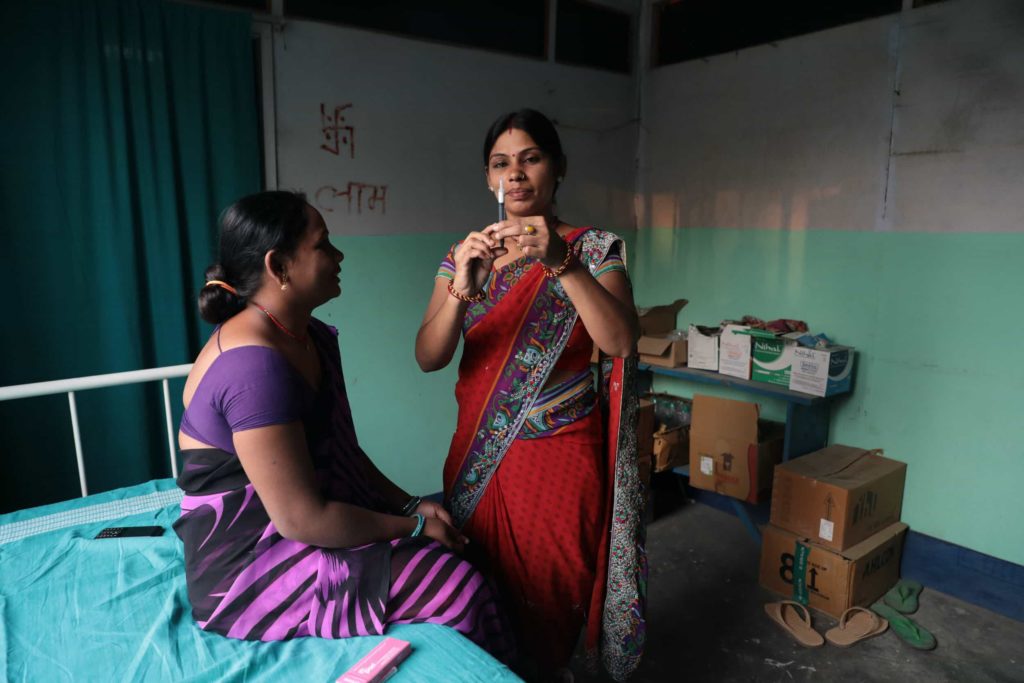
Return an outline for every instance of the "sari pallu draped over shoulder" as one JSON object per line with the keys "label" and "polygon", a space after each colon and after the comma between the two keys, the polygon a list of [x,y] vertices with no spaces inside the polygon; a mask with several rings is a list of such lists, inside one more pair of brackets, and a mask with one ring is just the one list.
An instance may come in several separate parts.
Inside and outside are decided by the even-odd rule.
{"label": "sari pallu draped over shoulder", "polygon": [[[547,278],[537,263],[526,268],[504,296],[489,311],[469,309],[456,395],[459,405],[458,423],[444,471],[446,502],[458,527],[463,527],[471,517],[502,460],[517,437],[568,342],[579,315],[557,278]],[[638,401],[635,388],[636,358],[603,360],[599,372],[599,401],[605,427],[604,468],[607,479],[604,488],[607,497],[593,593],[588,608],[586,646],[592,667],[600,660],[615,679],[624,680],[639,664],[645,639],[645,612],[647,571],[643,520],[644,494],[638,471],[635,426]],[[617,242],[624,261],[624,246],[615,234],[592,229],[578,229],[565,238],[582,263],[593,274]]]}

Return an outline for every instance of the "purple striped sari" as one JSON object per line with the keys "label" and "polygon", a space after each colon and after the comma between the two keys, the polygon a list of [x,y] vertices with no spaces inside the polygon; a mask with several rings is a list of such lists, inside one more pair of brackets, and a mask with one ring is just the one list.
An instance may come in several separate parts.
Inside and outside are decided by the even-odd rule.
{"label": "purple striped sari", "polygon": [[[270,641],[309,636],[332,638],[382,634],[390,623],[430,623],[451,626],[500,659],[507,661],[513,652],[505,622],[488,584],[474,567],[428,537],[407,538],[343,549],[318,548],[280,536],[235,454],[216,448],[183,450],[184,468],[177,482],[184,491],[180,516],[173,527],[185,545],[187,585],[195,619],[200,628],[233,638]],[[302,419],[315,469],[325,497],[387,513],[385,501],[370,485],[363,468],[368,458],[356,442],[334,329],[314,319],[309,330],[324,369],[324,383]]]}

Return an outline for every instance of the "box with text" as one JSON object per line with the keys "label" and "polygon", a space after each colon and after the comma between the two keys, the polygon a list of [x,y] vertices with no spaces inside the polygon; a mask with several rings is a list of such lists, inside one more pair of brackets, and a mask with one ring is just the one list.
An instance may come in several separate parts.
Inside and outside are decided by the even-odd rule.
{"label": "box with text", "polygon": [[900,520],[907,464],[881,456],[879,451],[845,446],[837,444],[791,460],[775,468],[770,516],[772,524],[813,540],[820,545],[840,551],[858,543],[883,528]]}
{"label": "box with text", "polygon": [[696,394],[693,400],[690,436],[690,485],[754,503],[764,499],[764,494],[771,488],[773,467],[781,459],[784,425],[760,420],[758,404]]}
{"label": "box with text", "polygon": [[842,552],[831,550],[770,524],[763,528],[759,584],[783,596],[824,612],[838,618],[851,606],[868,606],[890,589],[898,579],[904,538],[908,526],[898,522],[888,526],[854,546]]}
{"label": "box with text", "polygon": [[691,324],[688,328],[687,337],[687,364],[690,368],[717,371],[719,366],[719,341],[721,333],[720,328],[699,326]]}
{"label": "box with text", "polygon": [[789,389],[824,397],[850,391],[855,353],[853,348],[842,346],[831,346],[824,348],[814,348],[795,346],[792,352],[792,362]]}

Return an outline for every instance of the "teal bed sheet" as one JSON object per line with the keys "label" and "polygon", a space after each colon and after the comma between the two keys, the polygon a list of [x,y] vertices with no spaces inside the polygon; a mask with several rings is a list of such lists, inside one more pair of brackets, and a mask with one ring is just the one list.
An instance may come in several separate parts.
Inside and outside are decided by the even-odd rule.
{"label": "teal bed sheet", "polygon": [[[381,641],[380,637],[333,640],[306,638],[270,643],[238,641],[201,631],[192,620],[185,585],[182,545],[170,526],[178,515],[180,494],[169,478],[67,502],[0,515],[0,681],[172,681],[176,682],[237,681],[333,681]],[[519,681],[511,671],[466,638],[447,627],[423,624],[391,626],[388,635],[411,642],[412,653],[389,683],[453,681],[480,682]],[[94,540],[103,527],[159,525],[167,529],[162,537]]]}

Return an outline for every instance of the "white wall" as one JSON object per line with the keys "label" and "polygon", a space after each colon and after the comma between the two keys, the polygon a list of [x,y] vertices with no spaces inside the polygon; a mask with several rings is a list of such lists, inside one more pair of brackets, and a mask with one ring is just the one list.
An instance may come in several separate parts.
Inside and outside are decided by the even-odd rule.
{"label": "white wall", "polygon": [[1024,3],[1019,0],[962,0],[952,1],[724,55],[660,68],[648,73],[643,87],[646,140],[641,155],[641,226],[931,231],[1017,231],[1024,215]]}
{"label": "white wall", "polygon": [[[311,22],[289,21],[275,37],[275,77],[279,187],[303,190],[323,213],[332,233],[351,235],[376,235],[417,232],[461,232],[496,221],[496,206],[485,185],[481,147],[486,129],[499,114],[526,106],[540,110],[556,121],[570,162],[566,182],[559,194],[559,215],[571,222],[612,228],[633,227],[634,160],[636,152],[635,91],[632,77],[433,43]],[[353,145],[338,144],[322,130],[321,103],[332,117],[336,106],[352,105],[342,111],[341,127],[351,127]],[[340,151],[336,155],[321,148],[325,144]],[[375,189],[385,200],[370,201]]]}
{"label": "white wall", "polygon": [[899,230],[955,232],[1018,232],[1024,230],[1024,3],[1020,0],[961,0],[924,8],[910,13],[899,36],[900,77],[894,117],[890,193],[884,227]]}

